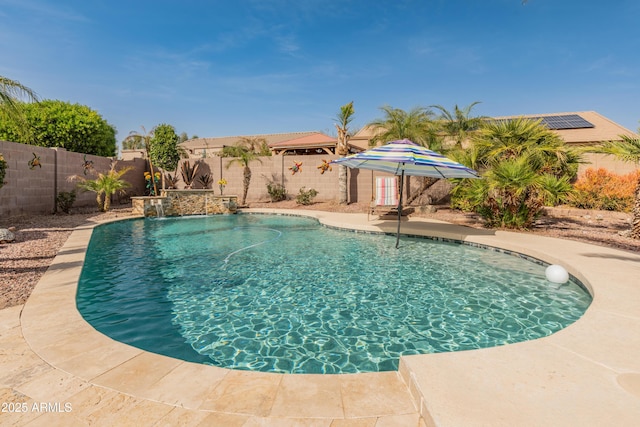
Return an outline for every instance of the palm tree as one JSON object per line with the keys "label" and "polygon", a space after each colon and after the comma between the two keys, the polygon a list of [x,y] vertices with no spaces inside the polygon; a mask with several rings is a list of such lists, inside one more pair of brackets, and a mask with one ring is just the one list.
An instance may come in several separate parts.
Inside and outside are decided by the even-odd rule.
{"label": "palm tree", "polygon": [[130,184],[122,179],[123,175],[133,168],[128,167],[118,170],[115,169],[117,162],[113,162],[109,171],[105,174],[99,172],[96,179],[85,179],[84,177],[76,176],[72,177],[73,180],[79,180],[77,186],[84,191],[96,192],[96,198],[99,210],[105,212],[110,209],[111,201],[111,196],[116,193],[122,191],[126,188],[130,187]]}
{"label": "palm tree", "polygon": [[481,168],[487,168],[501,161],[527,156],[535,169],[541,173],[548,173],[558,177],[568,175],[573,179],[577,171],[577,164],[581,161],[578,152],[565,144],[561,137],[537,121],[524,118],[516,118],[511,120],[491,121],[482,126],[474,136],[472,141],[477,151],[477,160],[479,164],[474,166]]}
{"label": "palm tree", "polygon": [[[384,112],[385,117],[372,122],[367,125],[377,134],[370,141],[370,145],[376,145],[394,140],[408,139],[432,150],[442,151],[442,138],[438,135],[436,123],[432,120],[434,115],[432,111],[428,109],[420,107],[414,108],[408,112],[388,106],[385,106],[380,109]],[[437,178],[420,177],[421,183],[419,189],[412,194],[407,193],[407,198],[406,205],[410,204],[438,181]],[[410,188],[410,178],[406,177],[407,187]]]}
{"label": "palm tree", "polygon": [[249,166],[250,162],[256,160],[261,163],[258,153],[252,150],[256,148],[252,143],[250,138],[243,138],[238,140],[235,145],[223,147],[221,154],[222,157],[233,157],[233,159],[228,162],[227,167],[228,169],[233,163],[237,163],[244,168],[243,171],[243,193],[241,205],[245,205],[252,174],[251,170]]}
{"label": "palm tree", "polygon": [[23,113],[21,107],[20,99],[27,99],[33,102],[38,102],[38,95],[31,89],[14,80],[10,79],[6,77],[0,76],[0,108],[5,111],[8,117],[14,120],[21,125],[18,130],[25,141],[30,139],[30,130]]}
{"label": "palm tree", "polygon": [[[336,154],[343,156],[347,155],[349,151],[348,146],[348,142],[351,136],[349,129],[349,125],[353,119],[354,112],[353,101],[350,102],[340,107],[340,111],[337,115],[335,121],[336,121],[335,125],[337,132],[337,139]],[[348,200],[347,181],[347,167],[343,165],[339,165],[338,171],[339,191],[339,204],[347,204]]]}
{"label": "palm tree", "polygon": [[131,131],[126,139],[133,146],[139,146],[144,147],[149,165],[150,173],[152,180],[154,192],[155,195],[158,195],[156,180],[152,178],[155,177],[153,163],[150,154],[150,149],[151,141],[154,135],[154,129],[152,129],[148,133],[143,125],[142,127],[141,125],[142,133]]}
{"label": "palm tree", "polygon": [[461,110],[456,104],[452,113],[439,105],[430,106],[440,111],[439,123],[442,129],[446,134],[450,138],[454,141],[456,146],[461,147],[463,142],[469,139],[471,133],[479,129],[487,118],[485,117],[470,117],[471,111],[480,102],[476,101]]}
{"label": "palm tree", "polygon": [[[622,141],[610,141],[601,146],[589,151],[611,155],[616,157],[623,161],[640,163],[640,138],[620,135]],[[632,224],[629,236],[635,239],[640,239],[640,177],[636,185],[634,206],[632,212],[633,217]],[[640,133],[640,129],[637,131]]]}
{"label": "palm tree", "polygon": [[545,203],[552,201],[556,202],[564,199],[571,190],[570,180],[575,176],[579,156],[575,151],[567,147],[558,135],[536,121],[524,119],[486,122],[471,138],[472,146],[467,150],[465,155],[452,156],[463,164],[483,172],[483,179],[476,182],[459,182],[452,192],[452,198],[454,206],[476,211],[486,220],[489,226],[516,228],[529,228],[541,213]]}
{"label": "palm tree", "polygon": [[38,99],[37,95],[34,91],[18,82],[2,76],[0,76],[0,105],[14,111],[18,111],[19,108],[18,103],[19,99],[26,98],[37,103]]}
{"label": "palm tree", "polygon": [[394,140],[408,139],[416,143],[431,149],[433,146],[438,144],[439,138],[437,134],[437,129],[433,120],[433,112],[428,109],[420,107],[414,108],[408,112],[388,106],[384,106],[380,108],[384,114],[384,118],[375,120],[367,125],[376,133],[370,142],[371,145],[376,145]]}

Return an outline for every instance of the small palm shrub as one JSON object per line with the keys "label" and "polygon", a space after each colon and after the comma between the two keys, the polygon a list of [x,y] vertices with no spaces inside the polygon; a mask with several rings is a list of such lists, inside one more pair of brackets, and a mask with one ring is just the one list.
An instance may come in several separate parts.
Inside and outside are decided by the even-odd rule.
{"label": "small palm shrub", "polygon": [[623,175],[619,175],[602,168],[597,169],[589,168],[585,172],[574,184],[574,194],[569,200],[569,204],[578,208],[630,212],[634,204],[636,187],[640,176],[640,171],[633,172]]}
{"label": "small palm shrub", "polygon": [[317,190],[313,189],[306,190],[305,187],[301,187],[303,188],[300,188],[299,193],[296,197],[296,202],[297,204],[306,205],[311,205],[313,202],[313,198],[315,198],[318,194]]}
{"label": "small palm shrub", "polygon": [[478,213],[485,220],[487,227],[497,227],[515,229],[524,229],[532,227],[537,219],[543,212],[543,206],[564,201],[571,189],[568,177],[557,177],[547,174],[539,175],[531,166],[526,156],[510,160],[504,160],[496,164],[483,175],[482,179],[470,180],[465,180],[457,185],[452,192],[452,207]]}

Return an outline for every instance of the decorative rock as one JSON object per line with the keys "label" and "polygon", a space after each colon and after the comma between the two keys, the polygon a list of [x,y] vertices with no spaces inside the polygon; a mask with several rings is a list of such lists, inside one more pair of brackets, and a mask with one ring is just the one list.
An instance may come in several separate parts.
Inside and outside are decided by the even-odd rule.
{"label": "decorative rock", "polygon": [[7,229],[2,228],[1,230],[0,228],[0,243],[11,243],[11,242],[15,241],[15,234]]}

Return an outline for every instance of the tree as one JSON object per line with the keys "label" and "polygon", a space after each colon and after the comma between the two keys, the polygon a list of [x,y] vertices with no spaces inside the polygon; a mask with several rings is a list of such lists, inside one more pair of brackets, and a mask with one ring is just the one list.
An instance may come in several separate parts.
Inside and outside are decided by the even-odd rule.
{"label": "tree", "polygon": [[117,162],[112,162],[110,170],[106,173],[98,173],[97,179],[87,179],[83,177],[77,176],[71,178],[79,181],[77,185],[81,190],[95,192],[99,210],[105,212],[110,209],[112,195],[122,191],[126,188],[130,187],[130,184],[122,179],[123,175],[132,169],[129,167],[118,170],[115,169]]}
{"label": "tree", "polygon": [[[615,156],[624,161],[629,162],[640,163],[640,138],[620,135],[622,141],[610,141],[601,146],[589,151]],[[636,185],[634,206],[632,212],[633,217],[632,224],[629,236],[635,239],[640,239],[640,178]],[[640,133],[640,129],[637,131]]]}
{"label": "tree", "polygon": [[468,140],[471,133],[479,129],[485,121],[486,117],[470,117],[471,111],[475,105],[481,103],[476,101],[461,110],[456,104],[452,113],[439,105],[430,106],[440,111],[440,115],[438,119],[439,125],[448,137],[454,142],[456,146],[461,147],[463,142]]}
{"label": "tree", "polygon": [[452,204],[456,207],[474,211],[481,215],[490,227],[529,228],[542,212],[542,208],[546,204],[563,200],[571,191],[570,181],[576,174],[579,157],[558,135],[536,121],[524,119],[488,122],[471,138],[472,145],[464,156],[454,154],[454,158],[467,166],[481,171],[483,179],[459,181],[452,191]]}
{"label": "tree", "polygon": [[[176,171],[180,157],[178,146],[178,137],[173,126],[166,124],[160,124],[153,129],[153,134],[149,142],[149,149],[150,147],[149,157],[157,167],[161,168],[165,171]],[[165,176],[162,172],[162,188],[165,189]]]}
{"label": "tree", "polygon": [[243,193],[241,205],[245,206],[252,173],[249,164],[255,160],[261,162],[257,153],[254,151],[256,142],[249,138],[244,137],[237,141],[235,145],[222,147],[221,156],[224,157],[233,157],[233,159],[228,162],[227,167],[228,169],[232,164],[237,163],[243,167]]}
{"label": "tree", "polygon": [[408,139],[418,144],[431,149],[434,145],[438,145],[440,140],[437,134],[437,129],[433,120],[433,113],[431,110],[421,107],[414,108],[408,112],[401,109],[393,108],[389,106],[380,107],[384,114],[384,118],[371,121],[367,126],[376,132],[376,136],[371,140],[371,145],[377,145],[380,143],[386,143],[395,140]]}
{"label": "tree", "polygon": [[[349,129],[349,125],[353,119],[355,112],[353,105],[353,101],[340,107],[340,111],[337,115],[335,121],[336,121],[335,125],[337,132],[337,139],[336,154],[343,156],[347,155],[349,151],[348,146],[348,142],[351,136]],[[339,204],[347,204],[348,200],[347,179],[347,167],[343,165],[339,165],[338,173],[339,191]]]}
{"label": "tree", "polygon": [[[428,109],[420,107],[414,108],[408,112],[388,106],[385,106],[380,109],[386,114],[384,118],[375,120],[367,125],[377,134],[370,142],[373,146],[379,143],[384,143],[396,140],[408,139],[416,143],[435,151],[442,151],[442,139],[438,134],[438,130],[436,124],[433,120],[433,112]],[[411,204],[414,200],[422,194],[429,188],[439,180],[435,178],[421,177],[421,183],[419,189],[412,194],[407,193],[407,205]],[[407,187],[410,188],[410,178],[406,177]]]}
{"label": "tree", "polygon": [[[45,147],[61,147],[70,151],[107,157],[116,155],[116,147],[115,128],[106,121],[95,111],[86,106],[55,100],[46,100],[36,103],[20,103],[20,108],[23,113],[24,122],[15,118],[4,109],[0,109],[0,139],[10,140],[21,143]],[[25,133],[25,124],[29,131]]]}
{"label": "tree", "polygon": [[158,195],[156,180],[154,179],[155,175],[153,164],[150,154],[151,150],[150,146],[151,140],[153,136],[153,129],[148,133],[143,125],[142,127],[141,125],[142,133],[135,131],[130,131],[128,138],[131,142],[133,144],[144,147],[149,165],[150,174],[153,185],[153,189],[154,195]]}

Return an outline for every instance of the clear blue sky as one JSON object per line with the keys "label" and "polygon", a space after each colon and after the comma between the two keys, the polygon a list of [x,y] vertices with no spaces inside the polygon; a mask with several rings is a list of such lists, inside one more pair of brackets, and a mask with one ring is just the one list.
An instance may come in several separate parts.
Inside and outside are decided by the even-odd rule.
{"label": "clear blue sky", "polygon": [[57,99],[90,106],[117,128],[119,142],[131,132],[163,123],[173,124],[177,131],[203,137],[316,130],[334,133],[333,121],[341,105],[353,100],[356,112],[354,128],[381,117],[380,107],[384,105],[405,109],[439,104],[448,109],[481,100],[472,113],[491,116],[595,110],[635,132],[640,124],[640,2],[636,0],[589,1],[567,0],[530,0],[525,6],[518,0],[174,0],[0,0],[0,75],[15,79],[36,91],[43,99]]}

